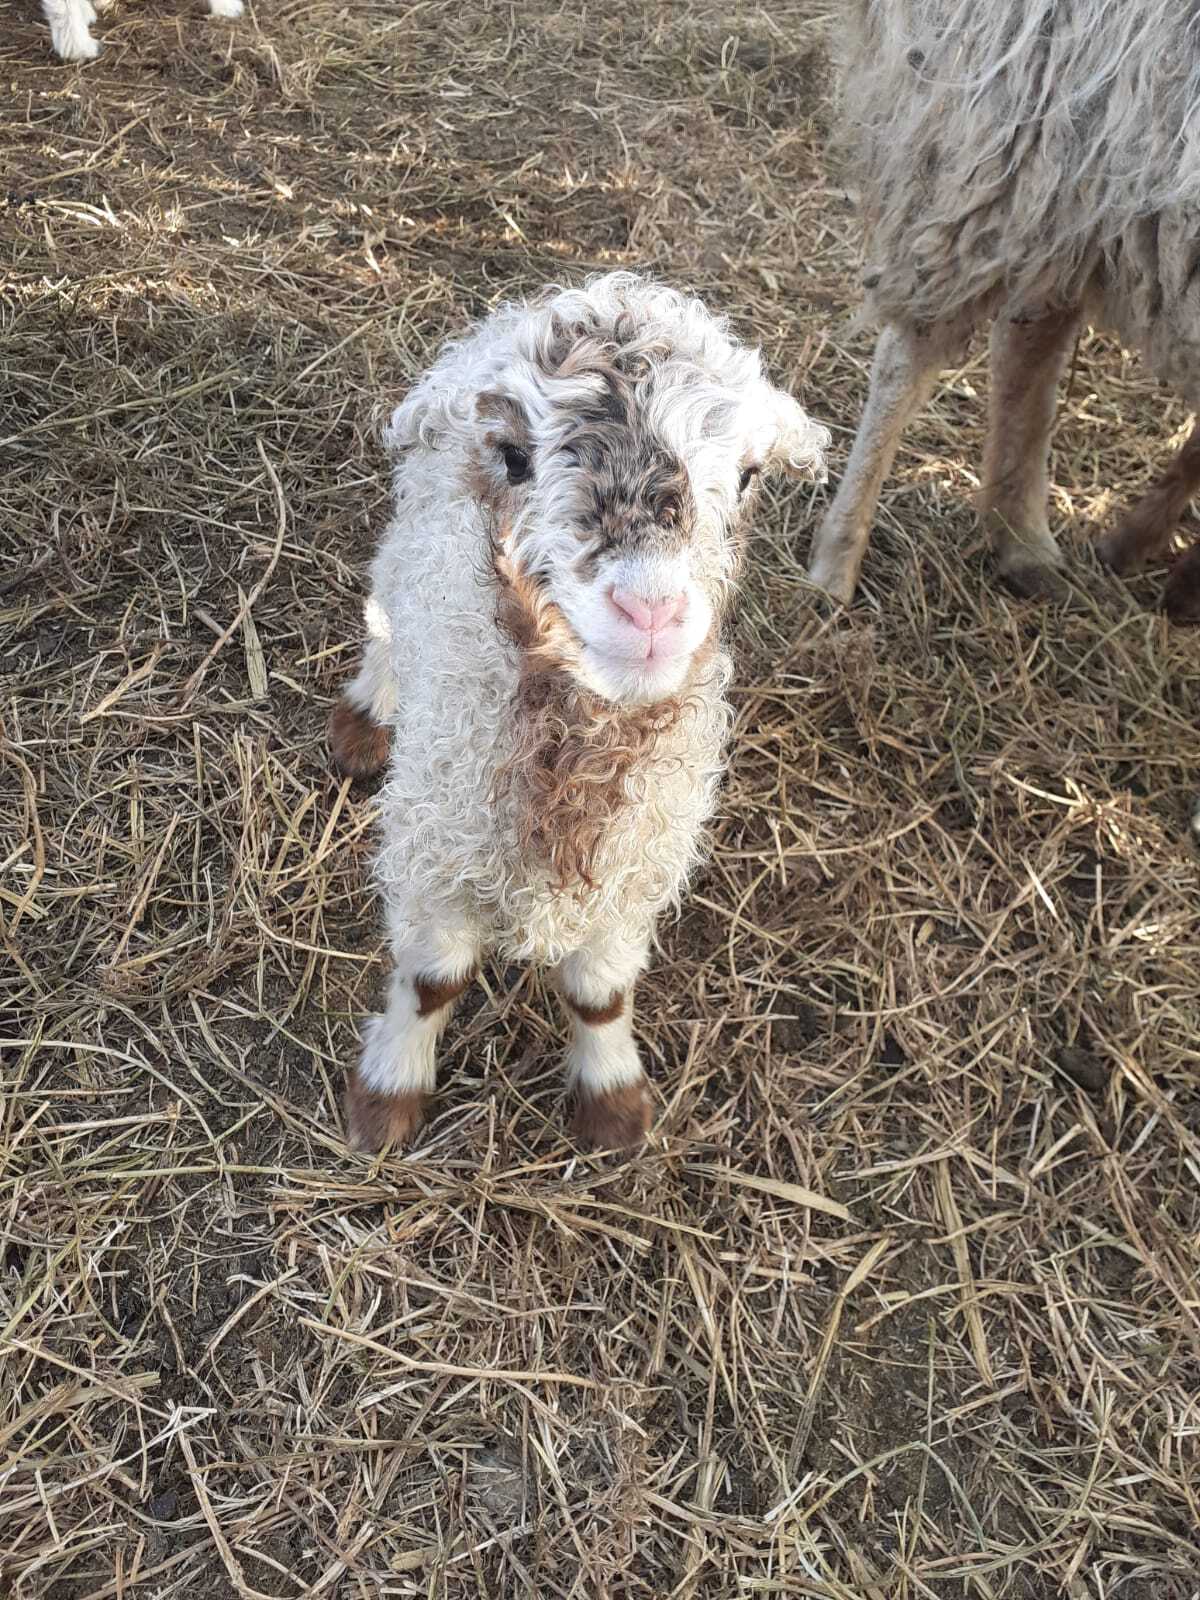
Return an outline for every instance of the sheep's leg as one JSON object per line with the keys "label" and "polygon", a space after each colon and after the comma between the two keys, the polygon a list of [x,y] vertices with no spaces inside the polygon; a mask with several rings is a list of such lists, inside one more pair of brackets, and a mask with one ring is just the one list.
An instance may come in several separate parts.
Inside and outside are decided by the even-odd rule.
{"label": "sheep's leg", "polygon": [[1169,617],[1177,623],[1200,623],[1200,544],[1194,544],[1174,565],[1164,591],[1163,605]]}
{"label": "sheep's leg", "polygon": [[940,370],[952,360],[959,340],[948,328],[937,326],[923,330],[892,323],[883,329],[876,346],[867,402],[838,491],[814,539],[809,568],[809,581],[843,603],[851,601],[865,553],[880,491],[894,459],[905,426],[932,393]]}
{"label": "sheep's leg", "polygon": [[382,610],[372,602],[367,608],[369,633],[360,668],[331,715],[328,733],[329,745],[336,765],[344,774],[356,778],[368,778],[379,772],[386,763],[390,745],[391,721],[397,709],[397,694],[391,667],[390,645]]}
{"label": "sheep's leg", "polygon": [[623,1149],[638,1145],[645,1136],[651,1121],[651,1101],[632,1027],[633,984],[646,963],[647,941],[632,943],[609,937],[570,954],[555,970],[556,983],[571,1017],[572,1036],[567,1058],[569,1080],[576,1096],[576,1135],[581,1143],[595,1149]]}
{"label": "sheep's leg", "polygon": [[209,8],[212,15],[230,19],[240,18],[243,14],[244,8],[243,0],[209,0]]}
{"label": "sheep's leg", "polygon": [[1151,488],[1125,515],[1112,533],[1098,541],[1097,549],[1102,559],[1119,574],[1133,572],[1166,551],[1177,523],[1200,488],[1200,425],[1198,423],[1167,469],[1155,482]]}
{"label": "sheep's leg", "polygon": [[396,949],[385,1014],[369,1018],[363,1028],[363,1045],[359,1065],[350,1075],[347,1092],[348,1140],[356,1149],[374,1151],[389,1143],[404,1144],[416,1133],[424,1119],[426,1105],[436,1080],[436,1047],[455,999],[472,983],[480,956],[480,943],[475,933],[465,925],[432,927],[419,939]]}
{"label": "sheep's leg", "polygon": [[1050,441],[1056,409],[1056,386],[1072,344],[1080,313],[1074,307],[1024,319],[998,318],[992,329],[989,423],[979,510],[996,552],[1001,575],[1018,593],[1038,597],[1061,597],[1067,590],[1060,571],[1064,560],[1047,523]]}
{"label": "sheep's leg", "polygon": [[93,59],[100,53],[101,46],[91,34],[90,27],[96,20],[96,14],[90,0],[42,0],[43,10],[50,28],[53,47],[59,58],[65,61],[81,62]]}

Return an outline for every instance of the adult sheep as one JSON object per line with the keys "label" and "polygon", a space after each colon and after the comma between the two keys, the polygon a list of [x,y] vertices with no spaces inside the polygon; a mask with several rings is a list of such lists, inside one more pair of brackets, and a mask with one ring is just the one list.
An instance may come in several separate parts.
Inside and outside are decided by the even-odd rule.
{"label": "adult sheep", "polygon": [[388,440],[395,458],[393,515],[374,563],[364,660],[331,722],[331,748],[342,771],[364,776],[389,761],[378,868],[393,961],[385,1015],[370,1019],[348,1093],[349,1136],[362,1149],[407,1140],[420,1125],[435,1078],[435,1048],[452,1000],[466,988],[485,952],[551,966],[574,1029],[568,1055],[582,1142],[605,1149],[637,1143],[648,1129],[650,1100],[631,1026],[631,995],[660,913],[677,899],[697,858],[720,778],[729,715],[721,624],[732,596],[759,472],[818,470],[828,434],[765,378],[758,351],[743,346],[698,300],[628,274],[615,273],[493,313],[465,339],[449,344],[392,418]]}
{"label": "adult sheep", "polygon": [[[1055,408],[1055,387],[1082,317],[1112,328],[1194,407],[1200,399],[1200,0],[848,0],[841,88],[866,228],[868,310],[881,325],[866,408],[839,490],[814,540],[810,579],[843,603],[853,596],[879,494],[907,420],[932,392],[938,371],[958,360],[973,327],[992,318],[990,419],[979,501],[1004,576],[1020,593],[1053,594],[1062,589],[1062,557],[1047,523],[1049,440]],[[1200,479],[1200,435],[1196,432],[1168,471],[1100,547],[1107,560],[1124,571],[1163,550]],[[1177,619],[1200,619],[1200,549],[1175,565],[1164,601]]]}

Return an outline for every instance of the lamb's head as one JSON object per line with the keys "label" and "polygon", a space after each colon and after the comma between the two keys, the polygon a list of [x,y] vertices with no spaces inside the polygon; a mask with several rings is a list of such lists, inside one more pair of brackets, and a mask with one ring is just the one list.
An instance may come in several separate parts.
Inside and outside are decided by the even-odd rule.
{"label": "lamb's head", "polygon": [[713,641],[735,580],[758,475],[776,469],[818,475],[828,433],[811,422],[795,401],[766,382],[758,352],[742,345],[698,301],[626,274],[611,274],[528,307],[499,314],[460,350],[477,376],[465,440],[466,477],[488,520],[501,588],[501,619],[525,650],[566,670],[591,692],[618,703],[654,703],[677,694]]}

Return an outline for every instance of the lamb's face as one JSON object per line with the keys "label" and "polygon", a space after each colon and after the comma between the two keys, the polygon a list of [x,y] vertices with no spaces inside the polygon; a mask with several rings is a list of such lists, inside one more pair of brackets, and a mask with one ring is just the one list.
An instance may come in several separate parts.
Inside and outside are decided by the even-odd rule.
{"label": "lamb's face", "polygon": [[758,475],[786,455],[815,469],[825,439],[790,398],[767,387],[756,370],[741,386],[715,384],[711,373],[677,359],[637,362],[629,375],[610,359],[573,362],[567,357],[556,380],[481,396],[482,441],[476,465],[495,516],[498,553],[525,603],[538,642],[587,688],[614,702],[649,703],[681,691],[699,657],[711,649],[736,579],[748,509]]}

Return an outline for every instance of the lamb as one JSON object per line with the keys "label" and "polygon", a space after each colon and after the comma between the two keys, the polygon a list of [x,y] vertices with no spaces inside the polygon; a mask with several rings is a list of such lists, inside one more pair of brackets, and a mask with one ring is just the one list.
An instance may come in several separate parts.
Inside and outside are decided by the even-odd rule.
{"label": "lamb", "polygon": [[[866,408],[839,490],[813,542],[810,580],[842,603],[853,596],[879,494],[907,421],[932,392],[938,370],[957,361],[975,325],[992,318],[989,429],[979,503],[1005,578],[1019,593],[1053,596],[1063,593],[1062,556],[1047,522],[1048,460],[1056,384],[1082,317],[1114,329],[1195,407],[1200,394],[1200,0],[847,0],[843,98],[854,159],[861,180],[867,244],[867,309],[881,325]],[[1099,549],[1111,565],[1122,571],[1168,548],[1177,519],[1200,482],[1200,435],[1194,435],[1171,468]],[[1164,600],[1172,617],[1200,621],[1200,556],[1194,551],[1174,569]]]}
{"label": "lamb", "polygon": [[650,1098],[632,1028],[631,988],[646,964],[657,917],[680,898],[716,798],[730,716],[725,691],[731,669],[719,637],[744,553],[748,516],[761,472],[819,473],[829,433],[765,378],[761,359],[695,298],[619,271],[494,312],[467,336],[449,344],[392,416],[387,438],[395,462],[393,514],[374,561],[362,663],[330,721],[330,747],[342,772],[365,777],[388,763],[378,869],[393,962],[385,1014],[368,1020],[346,1097],[350,1142],[364,1150],[409,1140],[421,1124],[435,1079],[435,1049],[453,1001],[468,987],[485,953],[547,965],[573,1025],[567,1060],[581,1143],[606,1149],[636,1146],[650,1127]]}
{"label": "lamb", "polygon": [[[102,47],[91,33],[91,26],[96,20],[96,12],[90,0],[42,0],[42,8],[50,28],[53,47],[61,61],[84,62],[98,57]],[[207,0],[211,15],[234,19],[243,16],[243,0]]]}

